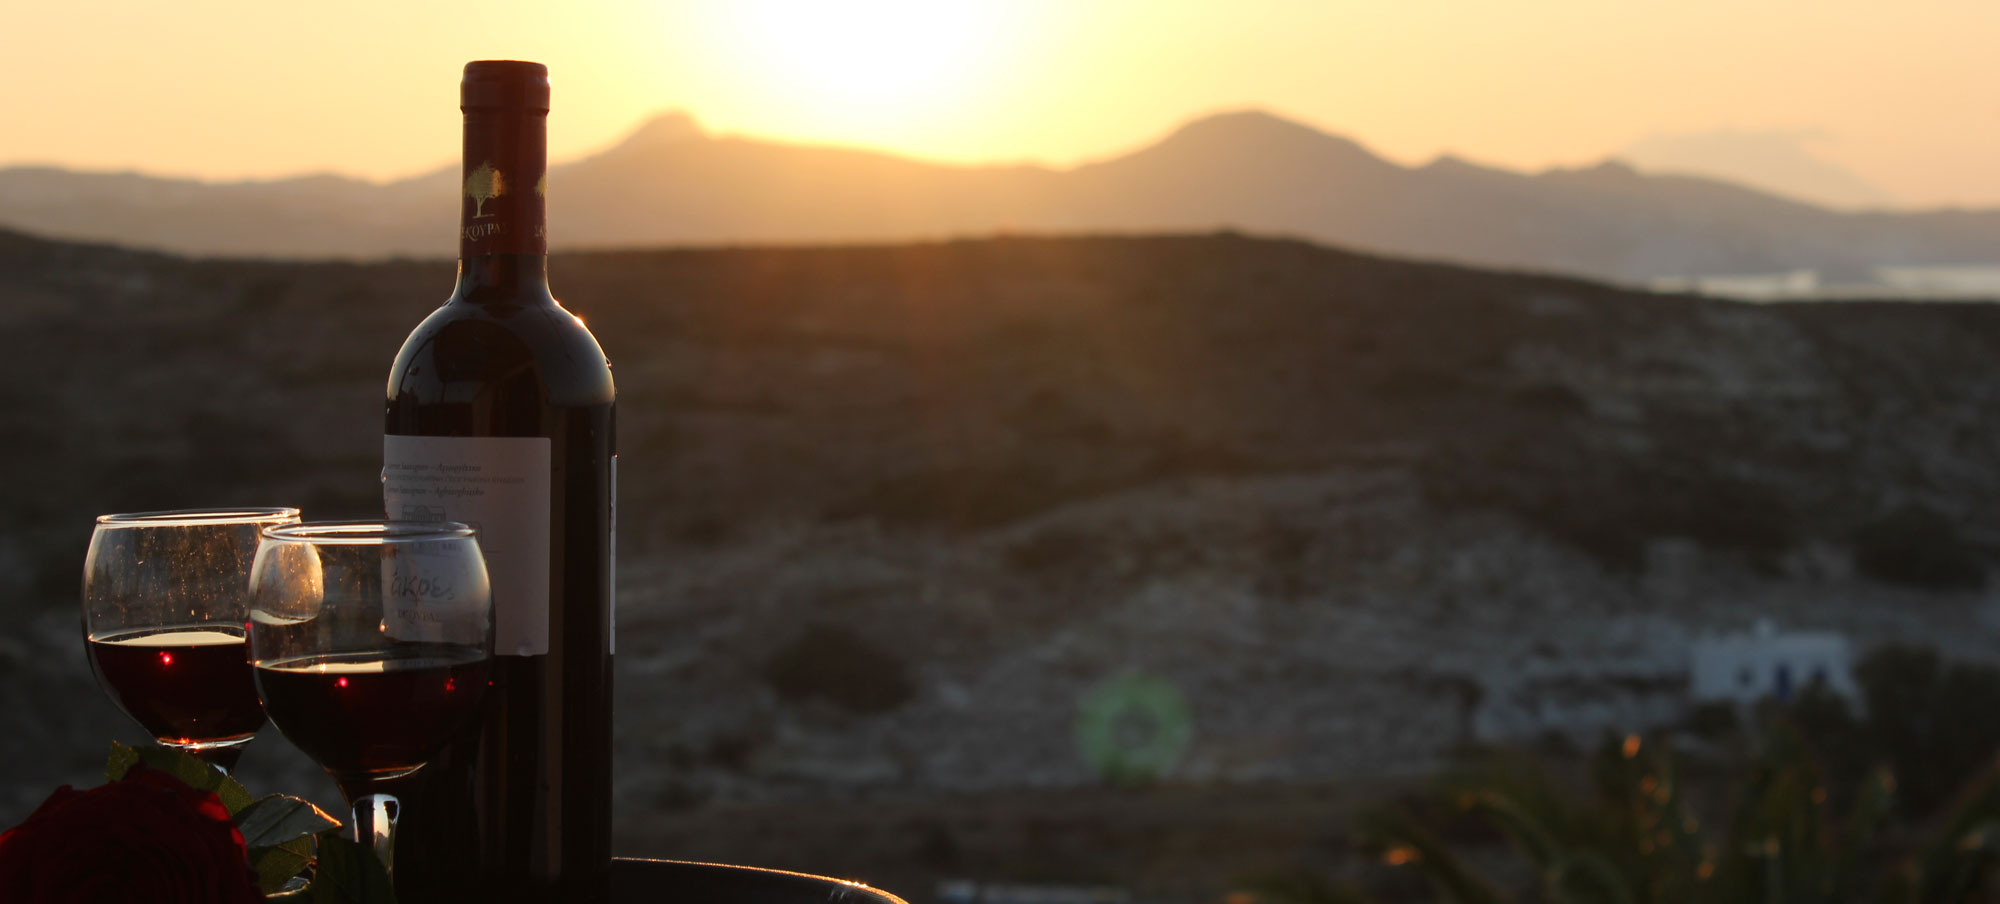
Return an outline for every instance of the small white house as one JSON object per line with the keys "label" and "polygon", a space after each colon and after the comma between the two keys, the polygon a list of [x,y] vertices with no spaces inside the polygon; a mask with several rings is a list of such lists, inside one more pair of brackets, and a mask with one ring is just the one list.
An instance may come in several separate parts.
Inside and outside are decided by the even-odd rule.
{"label": "small white house", "polygon": [[1824,682],[1829,689],[1852,702],[1860,702],[1860,691],[1854,677],[1852,648],[1846,636],[1830,631],[1779,631],[1769,619],[1760,619],[1751,632],[1703,637],[1691,644],[1690,695],[1695,702],[1730,702],[1747,705],[1765,699],[1787,701],[1815,682]]}

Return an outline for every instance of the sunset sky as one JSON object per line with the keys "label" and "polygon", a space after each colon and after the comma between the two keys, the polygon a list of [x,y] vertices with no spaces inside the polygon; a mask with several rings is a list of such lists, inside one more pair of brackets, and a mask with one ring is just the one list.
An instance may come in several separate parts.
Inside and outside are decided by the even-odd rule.
{"label": "sunset sky", "polygon": [[608,145],[655,111],[686,110],[713,132],[872,147],[939,161],[1074,164],[1134,149],[1204,112],[1257,106],[1350,137],[1401,163],[1422,163],[1443,152],[1522,170],[1593,162],[1645,141],[1705,141],[1727,154],[1811,153],[1894,205],[2000,205],[2000,3],[1960,0],[1897,4],[1863,0],[1254,0],[1174,3],[1161,0],[771,0],[424,3],[359,0],[339,5],[199,0],[8,4],[0,24],[0,164],[41,163],[223,179],[329,171],[383,180],[446,165],[457,155],[456,78],[466,59],[512,57],[548,62],[556,87],[551,156],[568,159]]}

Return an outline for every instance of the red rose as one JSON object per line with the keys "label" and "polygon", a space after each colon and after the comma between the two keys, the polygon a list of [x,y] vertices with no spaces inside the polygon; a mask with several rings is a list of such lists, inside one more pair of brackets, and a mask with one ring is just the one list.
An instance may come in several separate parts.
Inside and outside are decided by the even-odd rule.
{"label": "red rose", "polygon": [[120,904],[127,901],[166,904],[235,904],[264,901],[248,866],[245,842],[216,794],[195,790],[163,771],[135,765],[122,780],[80,792],[66,786],[58,789],[21,825],[0,834],[0,901],[16,904]]}

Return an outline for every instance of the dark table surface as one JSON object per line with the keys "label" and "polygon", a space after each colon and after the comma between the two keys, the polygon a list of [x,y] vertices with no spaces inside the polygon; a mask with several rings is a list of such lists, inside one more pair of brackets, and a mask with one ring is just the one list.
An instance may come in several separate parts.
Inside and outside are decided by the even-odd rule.
{"label": "dark table surface", "polygon": [[906,904],[897,896],[865,885],[818,876],[760,868],[671,861],[620,858],[613,861],[611,880],[613,904],[794,904]]}

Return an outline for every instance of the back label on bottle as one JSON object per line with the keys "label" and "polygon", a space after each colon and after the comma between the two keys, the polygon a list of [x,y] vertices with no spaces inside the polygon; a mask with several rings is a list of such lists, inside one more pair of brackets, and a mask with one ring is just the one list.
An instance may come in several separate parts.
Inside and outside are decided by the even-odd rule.
{"label": "back label on bottle", "polygon": [[445,437],[385,435],[383,483],[386,518],[395,521],[461,521],[474,528],[486,563],[494,603],[495,655],[541,656],[549,651],[550,567],[551,441],[545,437]]}

